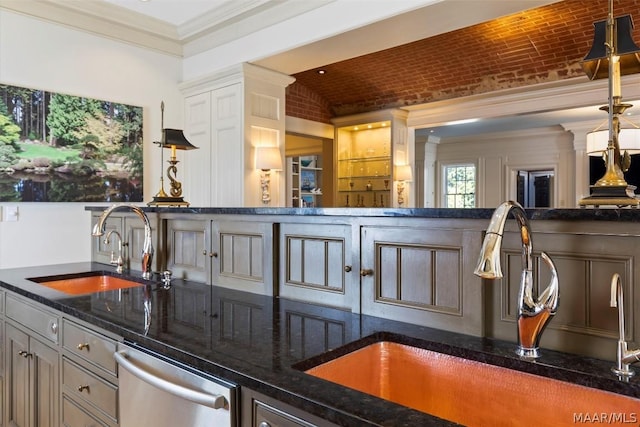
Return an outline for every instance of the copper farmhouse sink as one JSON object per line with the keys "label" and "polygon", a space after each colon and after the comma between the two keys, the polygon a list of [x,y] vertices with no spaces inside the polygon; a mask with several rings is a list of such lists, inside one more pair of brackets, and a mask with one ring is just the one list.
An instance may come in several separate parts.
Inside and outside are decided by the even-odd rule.
{"label": "copper farmhouse sink", "polygon": [[113,290],[142,286],[144,284],[109,275],[101,274],[88,276],[59,278],[61,277],[41,278],[32,278],[31,280],[45,286],[67,294],[74,295],[88,294]]}
{"label": "copper farmhouse sink", "polygon": [[[633,398],[566,382],[389,341],[380,341],[304,371],[311,375],[467,426],[557,426],[570,425],[591,420],[596,413],[599,418],[608,413],[610,421],[618,421],[620,426],[634,420],[630,417],[640,417],[640,399]],[[607,425],[618,425],[608,421]]]}

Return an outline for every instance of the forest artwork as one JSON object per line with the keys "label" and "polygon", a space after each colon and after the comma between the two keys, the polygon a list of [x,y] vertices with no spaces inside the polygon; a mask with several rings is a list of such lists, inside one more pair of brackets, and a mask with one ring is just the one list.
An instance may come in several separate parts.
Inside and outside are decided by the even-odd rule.
{"label": "forest artwork", "polygon": [[0,84],[0,202],[142,202],[143,159],[142,146],[142,108],[118,103]]}

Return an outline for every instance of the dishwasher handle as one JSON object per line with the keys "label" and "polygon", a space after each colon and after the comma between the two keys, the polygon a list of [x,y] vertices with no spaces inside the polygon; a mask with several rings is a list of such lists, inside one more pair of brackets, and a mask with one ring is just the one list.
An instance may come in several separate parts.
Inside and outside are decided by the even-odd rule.
{"label": "dishwasher handle", "polygon": [[168,393],[189,401],[215,409],[223,409],[227,407],[227,402],[224,396],[220,395],[214,395],[201,392],[176,384],[152,374],[140,368],[128,360],[128,355],[127,350],[121,350],[114,353],[114,357],[117,363],[133,375],[153,386]]}

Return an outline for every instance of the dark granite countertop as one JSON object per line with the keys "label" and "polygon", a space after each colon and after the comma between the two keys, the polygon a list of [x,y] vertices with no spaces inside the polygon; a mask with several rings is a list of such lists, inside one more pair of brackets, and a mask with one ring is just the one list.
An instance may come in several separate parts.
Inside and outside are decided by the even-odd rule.
{"label": "dark granite countertop", "polygon": [[[298,369],[308,368],[310,358],[316,363],[378,340],[390,340],[522,371],[640,398],[640,379],[632,378],[630,382],[619,381],[610,372],[611,362],[545,350],[542,357],[534,362],[520,360],[514,353],[514,344],[453,333],[362,315],[305,303],[269,297],[174,279],[171,289],[166,290],[155,280],[149,281],[145,286],[78,296],[70,296],[34,283],[31,278],[105,271],[111,275],[112,267],[97,263],[76,263],[47,266],[0,270],[0,286],[124,337],[125,342],[155,351],[199,370],[264,394],[340,425],[347,426],[440,426],[453,424],[438,418],[310,376]],[[152,310],[146,332],[143,305],[145,298],[150,298]],[[326,335],[328,329],[333,329],[337,333]]]}
{"label": "dark granite countertop", "polygon": [[[455,209],[431,208],[265,208],[261,207],[257,208],[232,207],[218,208],[176,207],[142,207],[145,212],[192,214],[276,215],[299,216],[336,216],[359,217],[403,217],[443,219],[490,219],[495,210],[491,208]],[[565,209],[538,208],[534,209],[525,209],[530,220],[606,221],[640,222],[640,209],[624,208],[579,208]],[[91,211],[102,212],[108,206],[91,206],[84,209]]]}

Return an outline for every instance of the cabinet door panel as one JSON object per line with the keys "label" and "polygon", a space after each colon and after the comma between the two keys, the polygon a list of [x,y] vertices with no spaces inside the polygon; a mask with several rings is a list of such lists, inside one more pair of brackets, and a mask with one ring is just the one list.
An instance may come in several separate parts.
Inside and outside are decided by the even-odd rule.
{"label": "cabinet door panel", "polygon": [[33,425],[39,427],[54,427],[58,425],[59,379],[59,369],[58,352],[32,338],[30,341],[30,352],[33,356],[33,369],[32,374],[34,387],[33,390],[35,422]]}
{"label": "cabinet door panel", "polygon": [[422,228],[417,221],[415,226],[398,227],[366,226],[361,229],[361,261],[364,274],[361,279],[362,293],[362,313],[377,316],[478,335],[482,335],[482,293],[480,280],[472,275],[479,249],[479,236],[472,236],[475,232],[466,230]]}
{"label": "cabinet door panel", "polygon": [[281,224],[280,253],[281,253],[279,295],[294,299],[315,302],[320,301],[324,304],[342,308],[352,308],[352,302],[357,300],[359,291],[358,286],[357,273],[353,272],[351,249],[351,226],[342,224]]}
{"label": "cabinet door panel", "polygon": [[185,200],[189,201],[193,206],[215,206],[212,196],[215,192],[215,185],[211,185],[212,181],[212,153],[214,149],[211,140],[211,94],[208,92],[185,98],[185,135],[190,142],[199,148],[197,153],[193,152],[186,156],[184,166],[180,171],[184,177],[184,192]]}
{"label": "cabinet door panel", "polygon": [[210,260],[207,249],[209,247],[210,235],[210,222],[207,220],[192,220],[170,219],[167,222],[167,240],[166,244],[167,262],[167,268],[172,271],[174,277],[186,279],[206,283],[210,283]]}
{"label": "cabinet door panel", "polygon": [[273,295],[273,225],[269,223],[246,221],[230,221],[222,220],[213,222],[214,243],[211,251],[217,255],[213,260],[213,283],[218,286],[236,289],[266,295]]}
{"label": "cabinet door panel", "polygon": [[30,391],[31,387],[29,379],[29,359],[21,355],[29,352],[29,339],[28,335],[7,324],[6,327],[6,343],[5,347],[6,355],[6,368],[5,366],[7,389],[6,404],[5,409],[6,415],[5,424],[9,426],[15,426],[26,427],[30,425],[30,409],[32,402]]}

